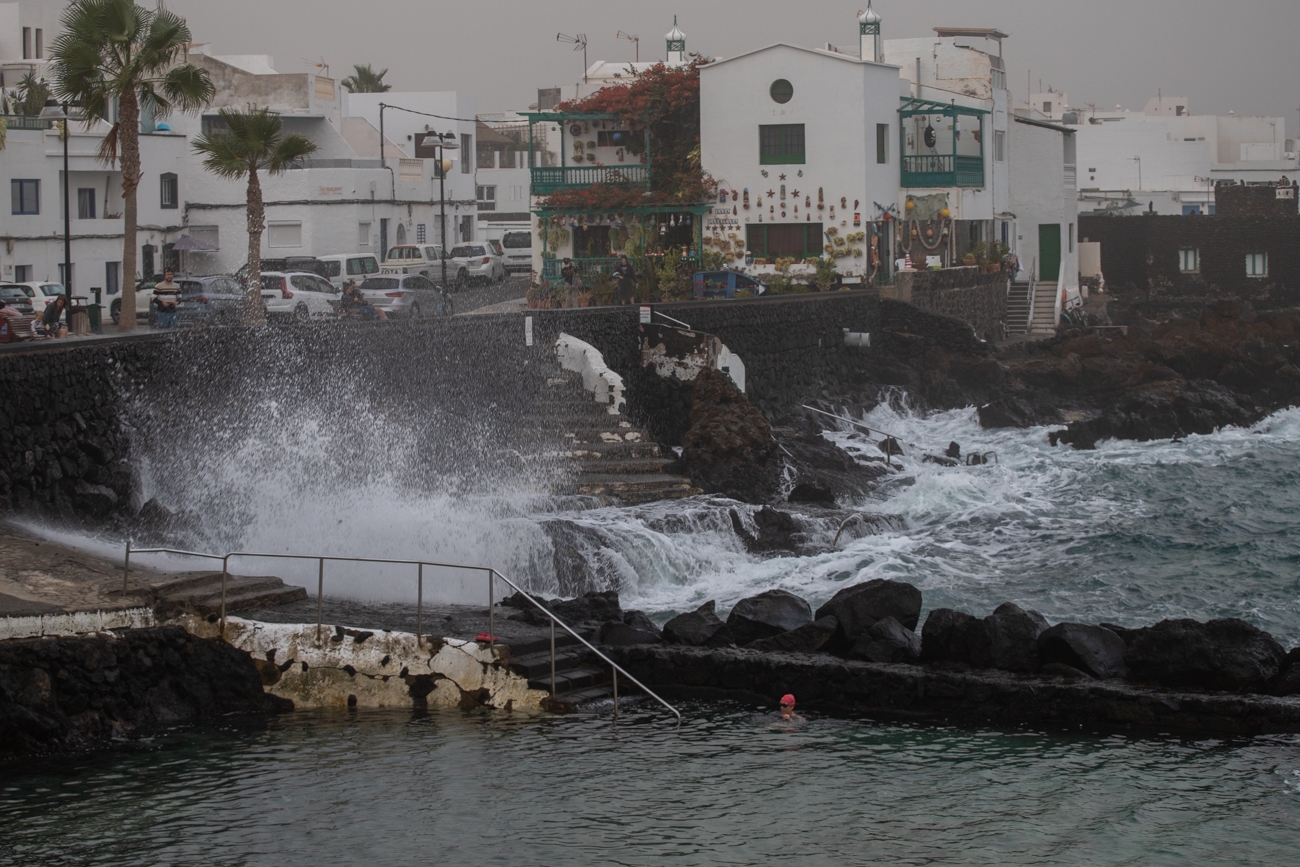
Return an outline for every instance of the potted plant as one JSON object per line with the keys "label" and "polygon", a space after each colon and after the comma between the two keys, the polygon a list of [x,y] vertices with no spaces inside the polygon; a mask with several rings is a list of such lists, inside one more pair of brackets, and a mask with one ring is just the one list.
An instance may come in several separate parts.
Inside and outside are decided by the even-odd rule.
{"label": "potted plant", "polygon": [[577,293],[578,306],[581,308],[586,308],[591,306],[593,295],[593,290],[584,289]]}

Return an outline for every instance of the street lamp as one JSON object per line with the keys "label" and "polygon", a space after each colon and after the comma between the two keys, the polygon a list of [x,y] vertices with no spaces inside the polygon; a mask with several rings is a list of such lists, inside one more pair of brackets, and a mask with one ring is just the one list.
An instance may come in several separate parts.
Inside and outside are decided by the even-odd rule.
{"label": "street lamp", "polygon": [[41,119],[63,122],[61,134],[63,146],[63,200],[64,222],[64,268],[63,278],[65,293],[65,302],[69,324],[71,319],[71,300],[72,278],[70,248],[69,161],[69,142],[70,134],[69,122],[81,118],[81,103],[77,101],[62,103],[48,98],[40,114]]}
{"label": "street lamp", "polygon": [[429,133],[438,139],[438,150],[437,166],[439,171],[440,191],[439,199],[440,211],[440,228],[442,289],[447,290],[447,283],[446,262],[448,254],[446,242],[445,217],[445,176],[450,168],[450,160],[444,159],[443,150],[454,150],[459,148],[453,132],[443,133]]}

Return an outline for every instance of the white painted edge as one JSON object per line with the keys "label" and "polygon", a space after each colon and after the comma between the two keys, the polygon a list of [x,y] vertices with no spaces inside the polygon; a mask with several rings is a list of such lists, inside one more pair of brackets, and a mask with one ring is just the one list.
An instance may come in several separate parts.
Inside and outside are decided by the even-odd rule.
{"label": "white painted edge", "polygon": [[135,629],[156,626],[152,607],[106,610],[99,610],[0,618],[0,640],[23,638],[99,633],[120,629]]}

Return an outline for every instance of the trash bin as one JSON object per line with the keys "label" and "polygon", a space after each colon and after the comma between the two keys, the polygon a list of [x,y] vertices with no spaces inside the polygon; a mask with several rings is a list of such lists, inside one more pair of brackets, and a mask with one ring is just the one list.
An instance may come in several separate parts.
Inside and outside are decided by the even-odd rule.
{"label": "trash bin", "polygon": [[91,304],[88,307],[88,315],[90,330],[94,333],[101,333],[102,329],[102,309],[101,288],[93,288],[90,290],[93,299]]}
{"label": "trash bin", "polygon": [[86,297],[74,296],[67,314],[69,333],[74,335],[81,334],[86,334],[90,332],[88,318],[87,301]]}

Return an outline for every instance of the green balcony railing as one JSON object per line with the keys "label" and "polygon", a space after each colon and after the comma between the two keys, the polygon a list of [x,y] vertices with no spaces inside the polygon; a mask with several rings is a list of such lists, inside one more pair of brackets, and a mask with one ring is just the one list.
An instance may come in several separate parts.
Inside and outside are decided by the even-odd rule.
{"label": "green balcony railing", "polygon": [[615,184],[648,185],[650,178],[650,167],[646,165],[634,165],[565,167],[535,167],[531,169],[531,185],[533,195],[543,195],[563,189],[588,186],[595,184]]}
{"label": "green balcony railing", "polygon": [[[572,262],[578,269],[578,273],[584,278],[584,282],[590,283],[589,279],[599,274],[612,274],[619,264],[621,257],[594,257],[592,258],[572,258]],[[543,262],[542,279],[554,282],[560,280],[563,263],[562,258],[544,257]],[[641,274],[648,265],[657,265],[662,258],[661,254],[651,254],[647,257],[632,257],[630,261],[637,273]],[[687,257],[682,259],[682,263],[693,272],[700,270],[701,262],[698,257]]]}
{"label": "green balcony railing", "polygon": [[53,121],[42,119],[38,117],[15,115],[0,115],[6,123],[7,129],[12,130],[46,130],[53,128]]}
{"label": "green balcony railing", "polygon": [[902,160],[901,185],[906,188],[927,187],[985,187],[984,166],[982,156],[949,155],[930,155],[904,156]]}

